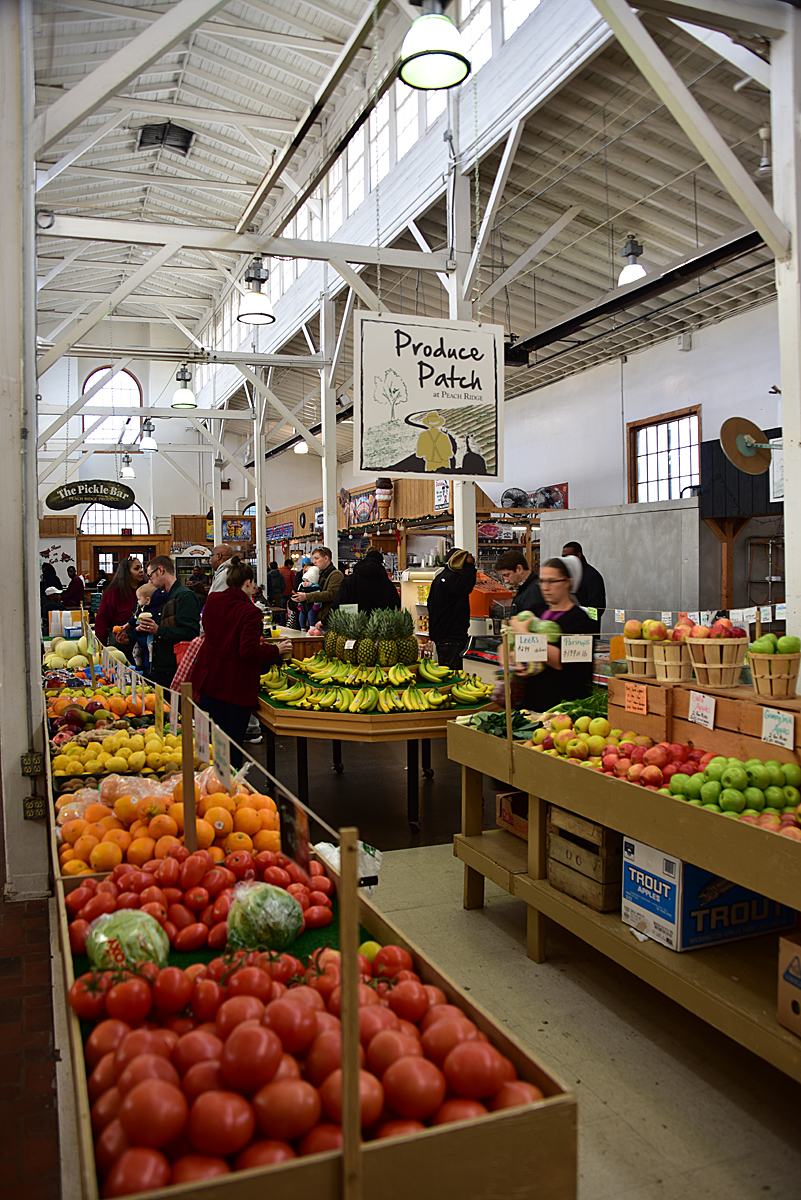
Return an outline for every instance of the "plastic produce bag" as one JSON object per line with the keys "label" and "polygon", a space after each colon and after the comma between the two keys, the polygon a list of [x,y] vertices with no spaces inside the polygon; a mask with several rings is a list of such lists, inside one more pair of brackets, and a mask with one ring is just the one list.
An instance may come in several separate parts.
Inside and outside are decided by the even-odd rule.
{"label": "plastic produce bag", "polygon": [[[358,846],[357,867],[360,879],[377,878],[382,860],[382,853],[375,848],[359,841]],[[317,843],[314,847],[315,852],[329,863],[334,870],[340,873],[340,847],[329,843]],[[361,888],[362,894],[369,898],[373,893],[376,885],[369,885]]]}
{"label": "plastic produce bag", "polygon": [[228,914],[228,950],[249,949],[284,951],[297,939],[303,924],[303,909],[296,899],[283,889],[267,883],[243,882],[234,888],[234,900]]}
{"label": "plastic produce bag", "polygon": [[102,801],[112,806],[115,800],[123,796],[132,796],[141,798],[147,796],[154,796],[165,798],[172,795],[175,780],[171,778],[161,782],[152,776],[138,776],[111,774],[104,777],[100,783],[99,794]]}
{"label": "plastic produce bag", "polygon": [[169,939],[156,918],[137,910],[129,909],[101,915],[91,925],[86,942],[86,950],[92,966],[102,969],[109,969],[139,962],[154,961],[161,967],[167,966],[169,951]]}

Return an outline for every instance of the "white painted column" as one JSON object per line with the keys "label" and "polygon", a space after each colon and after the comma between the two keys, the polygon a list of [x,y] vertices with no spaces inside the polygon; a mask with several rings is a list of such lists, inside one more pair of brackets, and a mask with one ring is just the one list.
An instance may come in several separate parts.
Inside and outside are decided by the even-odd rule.
{"label": "white painted column", "polygon": [[801,98],[801,12],[788,5],[784,9],[789,31],[782,37],[773,41],[771,48],[771,131],[773,170],[773,198],[775,211],[791,233],[791,254],[783,261],[776,261],[781,379],[781,399],[784,454],[784,519],[787,620],[788,632],[795,633],[801,629],[801,262],[799,258],[799,238],[801,234],[801,148],[799,144],[798,115]]}
{"label": "white painted column", "polygon": [[49,881],[47,821],[23,821],[23,799],[35,792],[44,795],[44,779],[27,779],[21,775],[21,756],[30,750],[45,752],[41,679],[41,628],[40,624],[36,453],[37,423],[36,414],[34,192],[35,174],[29,139],[33,118],[32,8],[25,0],[4,0],[0,7],[0,144],[0,211],[3,215],[3,235],[0,239],[0,274],[4,290],[0,314],[0,421],[3,431],[0,478],[0,510],[3,515],[3,544],[6,569],[0,576],[0,641],[3,657],[0,679],[0,769],[2,773],[3,828],[7,899],[21,900],[48,895]]}
{"label": "white painted column", "polygon": [[223,505],[221,484],[222,478],[222,471],[224,464],[221,460],[218,464],[216,456],[212,450],[212,477],[213,511],[213,542],[215,546],[222,542],[222,509]]}
{"label": "white painted column", "polygon": [[257,566],[257,582],[265,588],[265,597],[267,596],[266,583],[269,566],[266,538],[266,523],[265,468],[263,436],[264,411],[267,403],[264,397],[254,391],[253,399],[255,408],[254,427],[254,471],[256,479],[255,498],[255,523]]}
{"label": "white painted column", "polygon": [[[323,543],[331,549],[336,563],[338,538],[337,515],[337,464],[336,441],[336,389],[328,384],[328,367],[320,369],[321,387],[321,414],[322,426],[320,438],[324,447],[322,464],[323,528]],[[334,300],[326,293],[322,293],[320,314],[321,352],[326,362],[332,362],[336,343],[335,314]]]}
{"label": "white painted column", "polygon": [[[449,125],[453,133],[457,162],[453,178],[454,245],[457,270],[450,274],[449,315],[452,319],[472,320],[472,303],[462,298],[464,283],[468,271],[472,248],[471,223],[471,177],[460,170],[460,98],[449,93],[448,100]],[[451,479],[451,491],[454,520],[454,543],[456,547],[465,549],[477,557],[476,492],[475,482]],[[469,104],[472,111],[472,92]]]}

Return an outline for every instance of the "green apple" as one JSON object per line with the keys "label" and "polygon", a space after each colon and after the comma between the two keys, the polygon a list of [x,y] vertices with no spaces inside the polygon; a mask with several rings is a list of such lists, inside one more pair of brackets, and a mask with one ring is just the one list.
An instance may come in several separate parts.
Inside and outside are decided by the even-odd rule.
{"label": "green apple", "polygon": [[707,811],[719,813],[723,811],[719,804],[710,804],[701,806]]}
{"label": "green apple", "polygon": [[746,807],[751,811],[759,812],[764,808],[765,802],[765,797],[763,792],[759,787],[748,786],[743,793],[746,803]]}
{"label": "green apple", "polygon": [[[722,790],[720,782],[715,780],[708,780],[702,784],[700,791],[700,798],[704,804],[717,803]],[[698,776],[692,777],[697,778]]]}
{"label": "green apple", "polygon": [[762,811],[762,815],[781,816],[782,809],[770,806],[772,807],[765,807]]}
{"label": "green apple", "polygon": [[744,808],[740,814],[740,816],[759,816],[761,811],[753,808]]}
{"label": "green apple", "polygon": [[743,792],[734,788],[727,787],[720,793],[719,803],[721,810],[739,814],[746,806],[746,800]]}
{"label": "green apple", "polygon": [[687,800],[688,805],[699,807],[706,807],[700,798],[695,798]]}
{"label": "green apple", "polygon": [[735,765],[731,763],[723,772],[720,778],[723,789],[735,789],[741,792],[749,785],[749,781],[747,773],[744,766],[739,763]]}
{"label": "green apple", "polygon": [[777,640],[777,652],[780,654],[797,654],[801,649],[801,639],[792,635],[784,635]]}
{"label": "green apple", "polygon": [[801,801],[801,792],[797,787],[788,785],[783,788],[785,808],[790,808],[795,809]]}
{"label": "green apple", "polygon": [[795,763],[783,763],[781,768],[786,784],[801,788],[801,767]]}
{"label": "green apple", "polygon": [[658,789],[659,794],[671,795],[669,787],[663,787]]}
{"label": "green apple", "polygon": [[729,810],[725,810],[727,811],[723,811],[722,816],[730,818],[739,819],[739,814],[735,811]]}
{"label": "green apple", "polygon": [[599,735],[591,735],[587,742],[588,749],[591,756],[599,756],[607,744],[606,738]]}
{"label": "green apple", "polygon": [[689,777],[683,774],[677,774],[672,775],[669,782],[669,790],[671,795],[680,796],[684,795],[687,782]]}
{"label": "green apple", "polygon": [[575,721],[573,727],[577,733],[585,733],[589,731],[589,727],[591,723],[591,718],[588,716],[582,716]]}
{"label": "green apple", "polygon": [[606,739],[611,735],[611,728],[610,724],[606,718],[595,718],[590,721],[588,731],[592,737],[599,736]]}
{"label": "green apple", "polygon": [[782,769],[782,765],[772,760],[765,763],[770,776],[770,785],[782,788],[785,784],[785,779]]}
{"label": "green apple", "polygon": [[720,761],[716,759],[709,762],[706,767],[704,772],[705,778],[709,781],[719,781],[724,771],[728,765],[725,761]]}
{"label": "green apple", "polygon": [[685,798],[690,799],[696,799],[700,797],[704,786],[704,777],[702,773],[698,773],[688,777],[685,785],[684,792]]}
{"label": "green apple", "polygon": [[765,789],[764,794],[766,809],[774,808],[779,810],[785,806],[785,796],[782,788],[778,786],[771,786]]}
{"label": "green apple", "polygon": [[760,789],[764,791],[772,782],[769,770],[762,763],[758,763],[753,765],[746,764],[746,769],[749,786]]}

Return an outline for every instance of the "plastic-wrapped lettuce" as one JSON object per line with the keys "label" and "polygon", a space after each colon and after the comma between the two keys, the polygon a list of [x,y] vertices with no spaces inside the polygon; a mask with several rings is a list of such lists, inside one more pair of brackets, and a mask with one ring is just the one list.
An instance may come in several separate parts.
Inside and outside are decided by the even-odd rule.
{"label": "plastic-wrapped lettuce", "polygon": [[86,950],[91,963],[95,968],[106,969],[152,960],[162,967],[167,966],[170,941],[158,921],[148,914],[137,910],[128,909],[102,915],[93,922],[86,940]]}
{"label": "plastic-wrapped lettuce", "polygon": [[234,901],[228,913],[228,950],[249,949],[280,951],[287,949],[296,939],[303,925],[303,910],[297,900],[283,889],[267,883],[248,882],[240,884],[235,888]]}
{"label": "plastic-wrapped lettuce", "polygon": [[545,635],[549,644],[558,644],[562,636],[562,630],[560,626],[557,622],[548,620],[539,620],[534,623],[533,632],[540,634]]}

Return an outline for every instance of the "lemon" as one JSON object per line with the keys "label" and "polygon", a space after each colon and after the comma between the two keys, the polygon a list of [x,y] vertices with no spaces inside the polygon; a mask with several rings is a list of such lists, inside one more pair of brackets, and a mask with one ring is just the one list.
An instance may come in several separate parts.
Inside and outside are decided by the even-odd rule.
{"label": "lemon", "polygon": [[134,752],[127,746],[123,746],[118,748],[116,752],[116,756],[128,760]]}
{"label": "lemon", "polygon": [[142,769],[140,773],[143,775],[148,775],[153,774],[153,772],[152,768],[146,767],[142,768]]}
{"label": "lemon", "polygon": [[116,739],[114,735],[107,735],[101,743],[103,751],[109,753],[113,753],[117,747]]}
{"label": "lemon", "polygon": [[81,748],[77,743],[72,741],[62,746],[62,753],[70,757],[76,754]]}
{"label": "lemon", "polygon": [[83,772],[83,761],[77,757],[73,756],[68,759],[65,769],[67,773],[76,774]]}
{"label": "lemon", "polygon": [[129,739],[129,746],[131,750],[139,751],[143,750],[145,745],[144,738],[140,735],[135,735]]}
{"label": "lemon", "polygon": [[159,769],[162,765],[162,756],[158,753],[151,753],[146,756],[147,766],[153,769]]}
{"label": "lemon", "polygon": [[145,766],[146,758],[145,754],[143,750],[137,750],[130,753],[128,759],[128,769],[132,771],[139,771]]}
{"label": "lemon", "polygon": [[90,759],[84,763],[84,771],[89,774],[97,774],[102,773],[103,768],[99,761],[95,759]]}
{"label": "lemon", "polygon": [[179,744],[179,740],[176,736],[172,734],[168,734],[164,739],[165,745],[171,748],[175,748]]}
{"label": "lemon", "polygon": [[111,754],[104,750],[101,750],[97,756],[97,760],[100,764],[104,766],[107,761],[112,757]]}
{"label": "lemon", "polygon": [[128,766],[124,757],[114,756],[107,760],[105,766],[105,770],[109,773],[116,773],[128,771]]}
{"label": "lemon", "polygon": [[154,734],[148,734],[145,739],[145,749],[147,750],[149,746],[153,746],[153,752],[161,752],[164,746],[164,742]]}
{"label": "lemon", "polygon": [[61,772],[65,767],[68,761],[69,756],[63,753],[60,753],[52,760],[51,767],[54,772]]}
{"label": "lemon", "polygon": [[101,752],[102,748],[102,744],[99,742],[94,740],[89,742],[86,749],[92,753],[92,757],[96,757]]}

